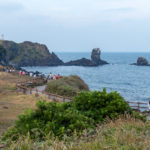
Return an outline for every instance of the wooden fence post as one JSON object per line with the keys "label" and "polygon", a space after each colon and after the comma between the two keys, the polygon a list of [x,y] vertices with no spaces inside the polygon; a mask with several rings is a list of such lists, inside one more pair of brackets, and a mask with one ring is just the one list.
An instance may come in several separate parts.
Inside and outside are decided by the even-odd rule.
{"label": "wooden fence post", "polygon": [[50,99],[50,94],[48,94],[48,99]]}
{"label": "wooden fence post", "polygon": [[137,105],[138,103],[138,109],[140,112],[140,105],[138,101]]}
{"label": "wooden fence post", "polygon": [[65,102],[65,98],[63,96],[63,102]]}
{"label": "wooden fence post", "polygon": [[32,94],[32,88],[30,88],[30,94]]}
{"label": "wooden fence post", "polygon": [[53,101],[56,102],[56,98],[55,95]]}

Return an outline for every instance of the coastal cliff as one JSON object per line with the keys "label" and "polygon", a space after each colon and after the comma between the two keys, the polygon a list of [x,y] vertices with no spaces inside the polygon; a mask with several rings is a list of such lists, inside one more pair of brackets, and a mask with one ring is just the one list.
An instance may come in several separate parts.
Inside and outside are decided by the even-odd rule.
{"label": "coastal cliff", "polygon": [[62,65],[63,63],[57,56],[53,51],[51,54],[46,46],[46,45],[41,44],[37,43],[33,43],[33,42],[26,41],[22,43],[16,43],[12,41],[0,40],[0,45],[4,47],[6,50],[6,59],[9,64],[17,67],[32,66],[55,66]]}

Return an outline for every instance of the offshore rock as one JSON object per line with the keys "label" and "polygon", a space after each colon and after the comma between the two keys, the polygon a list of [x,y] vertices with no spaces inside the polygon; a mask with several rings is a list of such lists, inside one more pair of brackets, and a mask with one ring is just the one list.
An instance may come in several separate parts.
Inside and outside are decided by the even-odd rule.
{"label": "offshore rock", "polygon": [[99,48],[96,48],[92,50],[91,58],[92,59],[90,60],[96,64],[100,64],[98,63],[102,60],[100,60],[100,56],[101,52]]}
{"label": "offshore rock", "polygon": [[150,66],[150,62],[149,64],[148,61],[146,58],[142,57],[138,57],[137,62],[138,63],[134,63],[131,65],[144,66]]}
{"label": "offshore rock", "polygon": [[143,57],[139,57],[137,60],[137,65],[148,65],[148,63],[147,59]]}
{"label": "offshore rock", "polygon": [[96,65],[100,65],[109,64],[105,61],[103,59],[102,61],[100,57],[101,53],[100,48],[94,48],[92,51],[91,57],[91,61]]}
{"label": "offshore rock", "polygon": [[109,63],[103,60],[102,61],[100,57],[101,53],[101,52],[99,48],[96,48],[92,50],[91,56],[91,60],[89,59],[84,58],[72,61],[70,61],[66,63],[64,63],[64,65],[69,66],[96,66],[108,64]]}

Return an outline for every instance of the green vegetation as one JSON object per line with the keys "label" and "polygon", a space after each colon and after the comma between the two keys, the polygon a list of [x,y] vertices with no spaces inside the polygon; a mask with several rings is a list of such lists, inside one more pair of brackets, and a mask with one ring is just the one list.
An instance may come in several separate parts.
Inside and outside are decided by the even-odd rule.
{"label": "green vegetation", "polygon": [[47,135],[43,141],[39,142],[39,140],[37,139],[31,139],[30,135],[24,136],[20,136],[18,140],[16,141],[7,141],[7,143],[3,142],[0,141],[0,143],[8,144],[6,148],[6,149],[10,150],[14,149],[15,150],[45,150],[49,149],[54,150],[103,150],[149,150],[150,146],[150,122],[144,122],[140,120],[132,118],[129,116],[122,116],[118,119],[114,121],[112,120],[106,120],[108,121],[104,124],[99,126],[94,130],[87,131],[87,129],[81,136],[77,136],[75,133],[72,137],[68,136],[65,136],[62,141],[58,139],[52,135]]}
{"label": "green vegetation", "polygon": [[5,60],[6,54],[6,49],[2,46],[0,44],[0,64],[3,60],[3,62],[6,62],[6,58]]}
{"label": "green vegetation", "polygon": [[27,135],[29,132],[31,139],[36,139],[43,140],[45,136],[49,134],[53,134],[57,137],[61,138],[65,135],[70,136],[75,132],[79,135],[86,129],[93,129],[96,125],[97,124],[104,121],[108,118],[114,119],[115,118],[119,117],[120,114],[131,113],[131,110],[127,103],[124,100],[118,93],[114,92],[110,93],[106,93],[105,89],[101,92],[82,92],[76,97],[74,102],[64,103],[48,103],[44,101],[39,101],[37,104],[37,108],[34,112],[34,110],[30,110],[26,111],[26,113],[19,116],[19,118],[16,122],[14,127],[9,129],[6,133],[5,135],[5,139],[10,138],[14,139],[12,140],[18,139],[20,135]]}
{"label": "green vegetation", "polygon": [[58,80],[54,80],[49,83],[48,84],[46,88],[46,92],[48,92],[60,95],[65,96],[73,97],[77,95],[78,92],[83,91],[89,91],[89,89],[86,83],[79,77],[74,75],[75,76],[70,76],[61,78]]}
{"label": "green vegetation", "polygon": [[108,117],[112,119],[117,117],[121,114],[122,114],[126,113],[124,112],[131,113],[131,109],[128,104],[120,94],[116,92],[107,93],[105,89],[101,92],[100,91],[90,92],[81,92],[75,99],[75,108],[83,114],[88,117],[91,118],[97,123],[101,121],[103,121]]}

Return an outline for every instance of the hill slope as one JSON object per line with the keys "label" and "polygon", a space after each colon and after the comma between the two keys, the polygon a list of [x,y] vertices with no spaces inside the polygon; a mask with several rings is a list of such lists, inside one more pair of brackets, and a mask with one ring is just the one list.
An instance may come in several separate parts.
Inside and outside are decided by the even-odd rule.
{"label": "hill slope", "polygon": [[26,41],[22,43],[16,43],[12,41],[0,40],[0,45],[1,45],[5,48],[7,53],[6,55],[6,59],[9,64],[12,65],[19,67],[30,66],[53,66],[62,65],[63,63],[55,54],[54,52],[50,53],[46,45],[41,44],[37,43],[33,43],[28,41]]}
{"label": "hill slope", "polygon": [[60,95],[72,97],[76,96],[78,92],[83,91],[89,91],[88,85],[79,77],[75,75],[71,75],[73,76],[64,77],[58,80],[54,80],[48,83],[47,87],[46,88],[46,92],[54,93]]}

